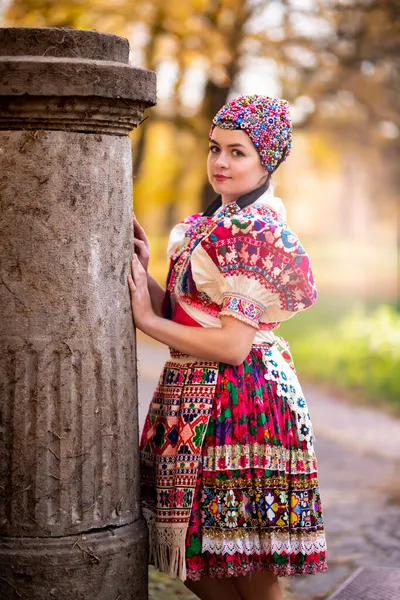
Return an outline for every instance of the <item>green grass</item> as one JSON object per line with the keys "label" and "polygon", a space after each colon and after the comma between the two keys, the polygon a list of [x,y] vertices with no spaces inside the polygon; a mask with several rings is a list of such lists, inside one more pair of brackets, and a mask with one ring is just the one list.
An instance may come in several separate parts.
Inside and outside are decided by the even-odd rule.
{"label": "green grass", "polygon": [[149,600],[173,600],[177,599],[184,600],[196,600],[196,598],[184,585],[180,580],[172,580],[162,573],[152,567],[149,567]]}
{"label": "green grass", "polygon": [[400,413],[400,315],[393,307],[384,304],[372,309],[354,307],[348,312],[335,310],[334,306],[324,303],[317,309],[318,304],[310,310],[283,325],[278,332],[288,339],[292,349],[296,366],[300,376],[322,383],[329,383],[339,388],[356,392],[367,400],[386,406],[395,412]]}

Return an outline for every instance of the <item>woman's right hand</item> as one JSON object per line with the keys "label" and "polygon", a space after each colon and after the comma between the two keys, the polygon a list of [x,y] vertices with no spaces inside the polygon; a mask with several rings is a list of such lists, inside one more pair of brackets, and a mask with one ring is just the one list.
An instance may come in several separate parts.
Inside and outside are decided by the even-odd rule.
{"label": "woman's right hand", "polygon": [[134,238],[135,250],[139,260],[146,272],[147,272],[149,264],[150,254],[150,247],[148,239],[144,230],[134,215],[133,220],[133,224]]}

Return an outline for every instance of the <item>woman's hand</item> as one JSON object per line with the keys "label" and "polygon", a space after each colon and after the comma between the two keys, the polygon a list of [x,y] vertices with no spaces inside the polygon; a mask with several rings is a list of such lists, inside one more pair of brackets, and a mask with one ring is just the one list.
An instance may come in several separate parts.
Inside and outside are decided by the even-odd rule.
{"label": "woman's hand", "polygon": [[149,263],[150,255],[150,247],[148,239],[144,230],[134,215],[133,220],[133,226],[134,238],[135,250],[141,264],[147,273]]}
{"label": "woman's hand", "polygon": [[137,255],[135,253],[131,265],[132,275],[128,275],[128,283],[130,290],[132,311],[135,324],[138,328],[145,332],[146,332],[146,325],[149,325],[151,321],[155,316],[152,307],[151,300],[148,288],[147,274]]}

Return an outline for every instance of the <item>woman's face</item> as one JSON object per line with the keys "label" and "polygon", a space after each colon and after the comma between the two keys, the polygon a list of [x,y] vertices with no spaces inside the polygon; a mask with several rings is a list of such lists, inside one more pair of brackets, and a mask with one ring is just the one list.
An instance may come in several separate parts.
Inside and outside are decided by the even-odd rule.
{"label": "woman's face", "polygon": [[261,163],[259,155],[247,134],[242,130],[229,130],[215,127],[209,145],[209,151],[207,165],[208,178],[216,193],[221,194],[224,204],[235,200],[242,195],[260,186],[267,178],[268,172]]}

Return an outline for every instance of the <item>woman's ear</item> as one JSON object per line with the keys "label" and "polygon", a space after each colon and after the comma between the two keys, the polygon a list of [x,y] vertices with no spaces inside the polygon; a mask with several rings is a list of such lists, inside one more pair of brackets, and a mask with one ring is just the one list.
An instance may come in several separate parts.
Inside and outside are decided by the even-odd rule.
{"label": "woman's ear", "polygon": [[267,170],[266,167],[264,167],[265,173],[262,178],[262,183],[265,184],[269,183],[272,175],[272,173]]}

